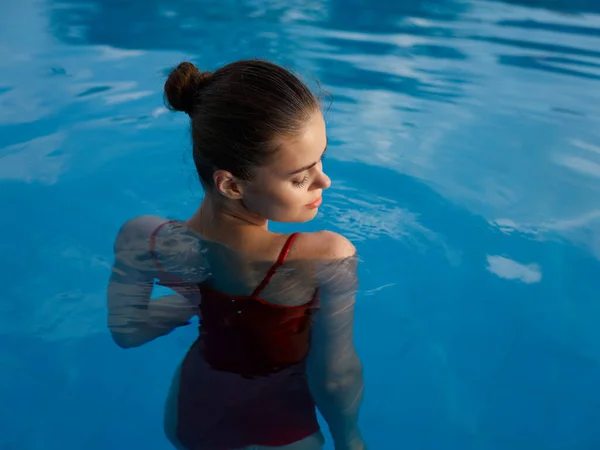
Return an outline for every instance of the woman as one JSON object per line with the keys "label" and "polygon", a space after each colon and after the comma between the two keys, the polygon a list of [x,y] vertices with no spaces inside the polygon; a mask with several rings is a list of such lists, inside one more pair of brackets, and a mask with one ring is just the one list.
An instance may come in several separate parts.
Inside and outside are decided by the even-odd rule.
{"label": "woman", "polygon": [[[229,64],[212,73],[202,72],[186,61],[172,71],[164,87],[169,107],[190,115],[194,161],[206,195],[196,213],[184,223],[147,215],[125,222],[115,241],[115,262],[108,289],[109,328],[115,342],[123,348],[136,347],[186,324],[197,314],[200,319],[199,335],[175,374],[165,409],[165,431],[172,444],[178,449],[217,450],[245,448],[321,450],[324,440],[317,421],[315,407],[321,412],[329,427],[336,450],[357,450],[365,448],[357,424],[363,389],[362,368],[353,344],[353,311],[357,284],[355,247],[341,235],[325,231],[285,235],[268,231],[268,221],[305,222],[315,217],[330,179],[323,173],[322,160],[327,144],[325,123],[317,99],[301,81],[285,69],[266,61],[248,60]],[[150,300],[155,281],[178,293]]]}

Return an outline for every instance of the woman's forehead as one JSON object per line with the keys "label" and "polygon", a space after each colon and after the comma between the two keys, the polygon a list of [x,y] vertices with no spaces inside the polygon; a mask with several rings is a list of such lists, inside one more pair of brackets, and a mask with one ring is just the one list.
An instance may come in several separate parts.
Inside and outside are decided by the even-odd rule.
{"label": "woman's forehead", "polygon": [[273,166],[285,170],[293,170],[318,161],[326,147],[327,143],[326,126],[322,114],[319,112],[313,115],[299,135],[292,137],[281,137],[279,144],[278,149],[273,158]]}

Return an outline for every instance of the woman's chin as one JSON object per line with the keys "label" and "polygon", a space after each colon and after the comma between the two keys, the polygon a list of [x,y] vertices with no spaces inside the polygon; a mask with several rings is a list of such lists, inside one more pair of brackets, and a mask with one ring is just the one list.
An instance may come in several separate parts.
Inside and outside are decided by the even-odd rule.
{"label": "woman's chin", "polygon": [[316,216],[318,212],[318,208],[314,208],[316,209],[309,210],[308,214],[305,214],[305,216],[301,222],[308,222],[314,219]]}
{"label": "woman's chin", "polygon": [[314,219],[317,215],[319,208],[306,208],[298,214],[292,216],[292,215],[287,216],[283,217],[272,217],[266,219],[272,222],[287,223],[305,223],[310,221]]}

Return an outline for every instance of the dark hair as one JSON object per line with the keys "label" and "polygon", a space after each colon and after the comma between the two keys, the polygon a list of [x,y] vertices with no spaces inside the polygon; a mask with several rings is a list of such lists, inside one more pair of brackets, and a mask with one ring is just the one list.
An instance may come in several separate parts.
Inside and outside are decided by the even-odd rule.
{"label": "dark hair", "polygon": [[193,158],[201,181],[205,188],[213,186],[212,176],[216,169],[227,170],[240,179],[251,180],[254,169],[266,163],[276,149],[274,138],[278,136],[293,136],[297,134],[309,118],[320,107],[317,99],[306,85],[289,71],[275,64],[261,60],[240,60],[224,66],[213,72],[201,72],[190,62],[182,62],[171,72],[164,86],[167,107],[172,110],[182,111],[190,115],[193,146]]}

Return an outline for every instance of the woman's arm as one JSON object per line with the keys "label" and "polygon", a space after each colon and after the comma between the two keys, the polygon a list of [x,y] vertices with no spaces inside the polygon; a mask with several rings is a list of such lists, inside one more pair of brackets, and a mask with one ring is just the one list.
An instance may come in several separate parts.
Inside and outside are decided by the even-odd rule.
{"label": "woman's arm", "polygon": [[116,238],[114,246],[114,262],[107,290],[108,327],[116,344],[123,348],[137,347],[156,338],[170,333],[173,329],[186,324],[196,312],[194,307],[182,295],[174,294],[150,300],[157,271],[149,249],[149,240],[153,230],[161,223],[154,216],[143,216],[129,221],[123,225]]}
{"label": "woman's arm", "polygon": [[317,275],[320,287],[320,307],[314,318],[311,349],[309,354],[307,371],[310,388],[318,408],[328,424],[336,450],[361,450],[365,448],[358,426],[358,417],[364,389],[362,365],[354,346],[353,333],[355,296],[358,286],[358,280],[356,272],[357,259],[353,245],[340,235],[334,235],[334,239],[329,241],[331,256],[337,256],[336,260],[325,264]]}

